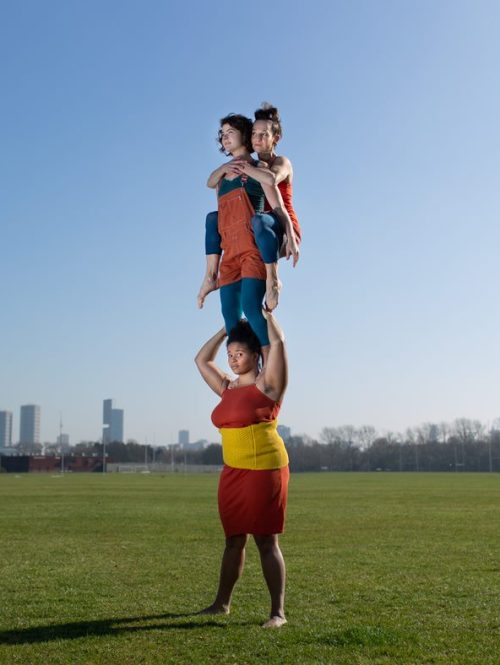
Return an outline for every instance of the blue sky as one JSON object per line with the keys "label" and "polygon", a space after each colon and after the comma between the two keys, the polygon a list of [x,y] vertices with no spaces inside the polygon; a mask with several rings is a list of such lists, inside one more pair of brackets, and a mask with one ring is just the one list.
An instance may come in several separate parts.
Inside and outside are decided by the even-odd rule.
{"label": "blue sky", "polygon": [[99,437],[102,399],[112,397],[125,412],[125,437],[160,444],[176,440],[178,429],[189,428],[192,438],[218,439],[208,417],[217,399],[197,376],[193,358],[200,345],[222,325],[217,294],[210,296],[202,312],[196,309],[196,295],[204,272],[203,229],[205,213],[215,207],[214,193],[205,187],[206,175],[222,161],[214,140],[220,117],[232,111],[250,114],[266,99],[279,106],[285,127],[281,149],[294,163],[296,208],[305,234],[298,268],[284,262],[280,267],[284,289],[277,315],[286,332],[290,359],[290,383],[280,419],[296,432],[316,436],[324,426],[371,424],[382,431],[469,416],[487,423],[500,416],[498,332],[499,328],[500,95],[498,81],[500,6],[495,1],[344,1],[300,3],[209,3],[51,0],[45,3],[27,0],[0,6],[1,156],[0,232],[2,309],[0,356],[0,409],[12,410],[17,441],[20,404],[36,403],[42,406],[42,440],[57,438],[60,412],[72,442]]}

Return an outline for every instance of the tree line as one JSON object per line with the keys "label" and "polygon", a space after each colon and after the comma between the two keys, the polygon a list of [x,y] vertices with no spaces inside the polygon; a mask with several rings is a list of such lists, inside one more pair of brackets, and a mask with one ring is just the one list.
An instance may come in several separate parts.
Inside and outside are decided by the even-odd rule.
{"label": "tree line", "polygon": [[373,426],[354,427],[350,425],[339,427],[323,427],[318,441],[307,440],[303,437],[291,437],[287,443],[291,469],[297,471],[327,470],[332,471],[467,471],[471,472],[488,471],[500,471],[500,430],[486,428],[480,421],[461,418],[449,423],[426,423],[418,427],[408,429],[403,433],[388,433],[380,435]]}

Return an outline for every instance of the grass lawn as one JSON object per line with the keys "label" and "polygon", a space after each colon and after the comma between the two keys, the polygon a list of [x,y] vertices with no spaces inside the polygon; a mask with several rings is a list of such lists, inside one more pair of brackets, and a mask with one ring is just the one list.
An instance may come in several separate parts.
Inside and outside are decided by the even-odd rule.
{"label": "grass lawn", "polygon": [[128,663],[219,664],[379,664],[386,663],[499,665],[500,659],[500,475],[483,474],[292,474],[290,487],[287,530],[280,540],[287,565],[287,627],[272,632],[259,628],[268,615],[268,597],[254,544],[249,545],[245,572],[236,589],[230,617],[199,617],[192,613],[213,601],[223,540],[216,507],[217,475],[182,475],[68,474],[63,477],[1,474],[0,479],[0,663],[34,665]]}

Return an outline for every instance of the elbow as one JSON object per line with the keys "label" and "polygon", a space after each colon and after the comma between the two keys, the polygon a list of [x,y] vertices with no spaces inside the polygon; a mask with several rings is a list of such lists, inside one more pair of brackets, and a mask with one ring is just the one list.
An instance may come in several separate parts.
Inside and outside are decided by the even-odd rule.
{"label": "elbow", "polygon": [[265,170],[261,169],[262,173],[262,180],[265,185],[270,187],[274,189],[275,188],[277,188],[277,181],[276,174],[270,170]]}

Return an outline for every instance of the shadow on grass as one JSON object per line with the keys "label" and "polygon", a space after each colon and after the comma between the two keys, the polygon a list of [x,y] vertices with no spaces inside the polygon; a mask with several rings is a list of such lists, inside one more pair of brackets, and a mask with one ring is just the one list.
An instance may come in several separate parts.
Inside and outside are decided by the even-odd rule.
{"label": "shadow on grass", "polygon": [[[113,618],[89,621],[72,622],[29,627],[22,629],[0,631],[0,644],[24,644],[48,642],[58,640],[70,640],[85,637],[108,636],[145,631],[157,630],[161,631],[178,629],[182,630],[211,627],[220,628],[226,628],[228,623],[221,618],[217,620],[212,617],[204,619],[195,613],[164,613],[156,615],[133,617]],[[181,620],[190,617],[190,622]]]}

